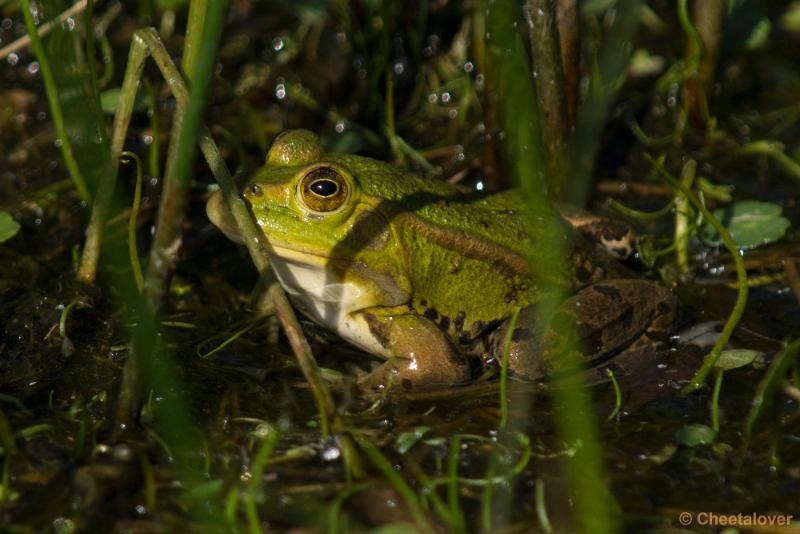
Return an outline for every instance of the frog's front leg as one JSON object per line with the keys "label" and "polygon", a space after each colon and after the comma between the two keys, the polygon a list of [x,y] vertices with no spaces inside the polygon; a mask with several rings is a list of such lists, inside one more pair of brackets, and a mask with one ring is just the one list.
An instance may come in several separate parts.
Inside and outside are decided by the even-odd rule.
{"label": "frog's front leg", "polygon": [[358,383],[361,388],[376,390],[386,387],[400,387],[404,390],[413,391],[442,388],[465,382],[469,379],[469,365],[465,357],[459,353],[446,334],[428,319],[413,312],[406,307],[388,308],[376,307],[357,311],[350,314],[350,320],[365,326],[374,342],[380,346],[382,354],[388,358],[386,362],[382,364]]}

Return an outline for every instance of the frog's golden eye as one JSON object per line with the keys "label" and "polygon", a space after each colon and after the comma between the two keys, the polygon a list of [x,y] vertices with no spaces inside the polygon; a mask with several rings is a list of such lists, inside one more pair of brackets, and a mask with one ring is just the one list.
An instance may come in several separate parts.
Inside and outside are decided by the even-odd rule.
{"label": "frog's golden eye", "polygon": [[309,209],[319,212],[332,212],[341,207],[347,199],[349,194],[349,188],[347,180],[337,169],[329,166],[322,166],[311,169],[301,180],[299,190],[301,200]]}

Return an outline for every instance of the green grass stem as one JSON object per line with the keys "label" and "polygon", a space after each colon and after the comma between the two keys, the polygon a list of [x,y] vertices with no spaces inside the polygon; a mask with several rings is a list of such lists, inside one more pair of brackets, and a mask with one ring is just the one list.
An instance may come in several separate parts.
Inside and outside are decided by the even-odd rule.
{"label": "green grass stem", "polygon": [[459,504],[459,487],[458,480],[461,440],[460,436],[456,435],[451,440],[447,462],[447,476],[450,480],[447,486],[447,500],[451,516],[460,526],[464,527],[464,520],[463,513]]}
{"label": "green grass stem", "polygon": [[407,483],[404,479],[394,468],[390,461],[382,454],[380,450],[365,437],[357,437],[356,440],[359,446],[363,451],[372,463],[381,473],[390,485],[405,501],[415,525],[423,532],[434,532],[433,528],[426,517],[419,500],[415,492]]}
{"label": "green grass stem", "polygon": [[606,374],[609,378],[613,387],[614,392],[615,396],[615,401],[614,408],[605,421],[609,422],[616,418],[620,412],[622,403],[622,399],[621,390],[618,382],[613,372],[610,368],[606,368]]}
{"label": "green grass stem", "polygon": [[800,349],[800,338],[786,345],[775,357],[765,375],[760,382],[745,421],[744,428],[744,446],[747,447],[756,425],[774,401],[775,395],[787,375],[790,366],[797,361],[798,353]]}
{"label": "green grass stem", "polygon": [[547,534],[551,534],[553,530],[546,507],[545,492],[545,486],[544,482],[541,478],[537,478],[535,482],[535,503],[536,515],[543,532]]}
{"label": "green grass stem", "polygon": [[20,0],[21,8],[32,47],[39,63],[41,75],[53,120],[54,127],[60,142],[61,153],[75,188],[86,203],[91,203],[92,197],[77,163],[71,144],[67,135],[61,106],[58,96],[58,89],[46,54],[37,30],[31,11],[30,0]]}
{"label": "green grass stem", "polygon": [[143,289],[144,285],[141,263],[139,258],[136,235],[137,231],[137,221],[141,203],[141,196],[143,176],[142,173],[142,164],[140,158],[135,153],[128,151],[122,152],[123,161],[134,161],[136,168],[136,179],[132,205],[128,223],[128,245],[130,261],[135,282],[140,293]]}
{"label": "green grass stem", "polygon": [[499,393],[501,416],[498,427],[498,431],[502,433],[507,429],[509,409],[508,402],[508,365],[512,339],[519,315],[520,311],[518,308],[512,316],[504,339],[501,359]]}
{"label": "green grass stem", "polygon": [[665,181],[684,196],[702,215],[707,222],[718,232],[725,247],[729,252],[734,261],[736,270],[738,289],[736,301],[729,317],[717,341],[699,369],[688,385],[683,388],[683,393],[687,393],[697,390],[703,386],[708,375],[721,354],[743,314],[747,302],[748,294],[747,274],[742,255],[729,232],[690,189],[683,183],[677,180],[664,168],[663,164],[645,153],[645,158],[650,162]]}
{"label": "green grass stem", "polygon": [[[506,135],[504,142],[507,165],[520,188],[528,209],[526,214],[531,224],[540,224],[536,216],[552,212],[552,199],[548,198],[542,135],[531,79],[519,76],[520,72],[531,72],[518,34],[511,30],[518,22],[517,4],[508,0],[497,0],[489,4],[486,14],[487,39],[486,50],[487,79],[503,97],[500,102],[500,122]],[[604,483],[601,449],[597,437],[597,430],[581,373],[572,373],[562,386],[552,391],[557,431],[565,442],[582,444],[581,451],[565,462],[568,483],[575,500],[574,516],[576,527],[583,532],[602,533],[611,532],[615,529]],[[624,21],[625,27],[616,27],[605,45],[619,44],[613,51],[613,58],[605,56],[607,79],[615,81],[623,76],[628,56],[619,52],[625,48],[616,40],[621,37],[629,38],[636,25],[636,8],[629,14],[624,6],[638,7],[639,2],[622,0],[617,11],[617,22]],[[541,329],[551,329],[567,340],[575,339],[572,324],[559,318],[555,311],[565,296],[559,288],[548,286],[542,290],[543,297],[537,308]],[[554,228],[545,234],[545,240],[540,247],[545,253],[530,259],[558,280],[564,273],[564,251],[556,236],[561,232]],[[595,107],[581,113],[577,123],[579,131],[583,120],[583,135],[573,147],[594,145],[601,125],[597,124],[597,130],[587,129],[585,113],[593,114],[591,119],[604,121],[613,92],[602,89],[603,99],[595,100]],[[594,152],[590,151],[589,159],[581,152],[582,163],[577,163],[571,170],[565,193],[573,194],[588,187]],[[485,500],[483,525],[503,530],[509,523],[511,511],[511,491],[492,502],[494,523],[487,525]],[[500,440],[508,440],[524,430],[532,399],[523,397],[509,400],[519,413]],[[581,368],[577,352],[569,343],[554,361],[555,370]],[[573,179],[580,181],[582,185],[573,184]]]}
{"label": "green grass stem", "polygon": [[589,92],[579,110],[575,131],[569,150],[570,167],[563,200],[580,207],[585,206],[588,199],[592,174],[602,132],[612,104],[618,90],[626,76],[634,34],[638,26],[640,7],[645,3],[641,0],[620,0],[616,5],[614,23],[606,33],[606,37],[600,49],[595,71]]}
{"label": "green grass stem", "polygon": [[550,0],[526,0],[523,9],[529,30],[529,36],[534,75],[533,82],[539,110],[548,111],[539,114],[541,130],[546,131],[547,135],[543,137],[549,185],[554,197],[558,197],[563,189],[568,167],[567,152],[569,137],[569,130],[565,97],[564,67],[559,47],[559,29],[556,18],[556,3]]}
{"label": "green grass stem", "polygon": [[784,152],[784,148],[782,144],[778,142],[765,140],[760,140],[749,143],[735,150],[734,154],[745,155],[765,155],[775,160],[794,180],[800,180],[800,164]]}
{"label": "green grass stem", "polygon": [[[694,213],[684,194],[676,190],[674,201],[675,206],[674,227],[674,238],[676,263],[680,272],[686,274],[689,270],[689,239],[691,234],[692,220]],[[696,161],[690,160],[684,165],[681,176],[681,184],[687,189],[691,190],[694,181],[696,170]]]}
{"label": "green grass stem", "polygon": [[263,472],[269,461],[281,437],[280,433],[276,428],[268,433],[261,444],[253,461],[250,471],[250,481],[244,495],[244,499],[245,513],[248,521],[249,529],[251,534],[260,534],[263,532],[261,526],[257,508],[257,503],[259,499],[259,490],[262,483],[262,478]]}
{"label": "green grass stem", "polygon": [[712,428],[715,433],[719,433],[719,398],[723,381],[724,371],[723,369],[717,369],[715,373],[715,377],[711,400],[711,414]]}
{"label": "green grass stem", "polygon": [[669,214],[675,207],[675,200],[670,200],[666,205],[659,209],[651,212],[640,211],[629,207],[613,199],[608,202],[610,207],[625,216],[643,221],[655,221]]}

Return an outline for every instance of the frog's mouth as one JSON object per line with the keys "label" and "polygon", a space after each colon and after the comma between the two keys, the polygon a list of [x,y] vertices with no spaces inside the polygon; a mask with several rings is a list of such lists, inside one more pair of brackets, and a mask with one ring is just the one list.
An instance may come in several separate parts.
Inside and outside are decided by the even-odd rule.
{"label": "frog's mouth", "polygon": [[[349,257],[332,257],[322,251],[310,249],[299,244],[282,241],[271,237],[267,237],[271,261],[283,285],[291,292],[297,294],[307,292],[310,287],[323,288],[319,291],[311,291],[319,300],[326,301],[342,299],[335,286],[347,279],[352,283],[359,278],[364,284],[380,286],[384,301],[398,304],[406,301],[407,297],[394,278],[389,274],[372,269],[364,263]],[[209,219],[230,239],[238,243],[244,242],[221,192],[217,191],[208,200],[206,209]],[[362,288],[358,295],[367,294],[366,288]],[[351,291],[349,297],[355,298]]]}
{"label": "frog's mouth", "polygon": [[[282,242],[267,236],[270,255],[298,264],[305,264],[316,267],[323,267],[332,260],[338,263],[345,263],[352,260],[348,258],[332,258],[328,255],[302,247],[294,243]],[[211,195],[206,205],[206,212],[211,222],[225,234],[232,241],[243,244],[243,239],[236,223],[225,201],[221,191],[217,191]]]}
{"label": "frog's mouth", "polygon": [[350,258],[334,258],[294,246],[290,246],[270,240],[270,254],[273,267],[284,288],[292,295],[306,294],[321,302],[335,303],[348,310],[363,308],[381,303],[392,306],[399,305],[408,301],[408,296],[392,275],[373,269],[364,263]]}

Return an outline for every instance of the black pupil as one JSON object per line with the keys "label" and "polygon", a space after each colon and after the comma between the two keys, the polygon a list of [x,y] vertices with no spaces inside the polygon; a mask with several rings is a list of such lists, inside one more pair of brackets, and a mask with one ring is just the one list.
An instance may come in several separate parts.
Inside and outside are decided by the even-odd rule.
{"label": "black pupil", "polygon": [[338,192],[338,184],[332,180],[324,179],[320,179],[311,184],[310,188],[312,192],[320,196],[324,197],[328,197],[333,195]]}

